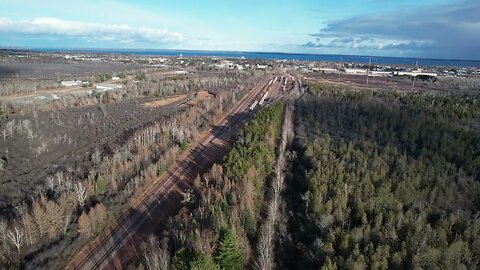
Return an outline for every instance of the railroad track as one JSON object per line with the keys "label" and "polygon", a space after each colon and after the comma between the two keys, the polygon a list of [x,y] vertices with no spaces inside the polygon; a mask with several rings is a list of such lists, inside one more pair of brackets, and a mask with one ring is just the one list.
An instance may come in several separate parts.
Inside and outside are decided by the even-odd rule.
{"label": "railroad track", "polygon": [[[218,124],[223,127],[218,130],[210,129],[206,135],[193,146],[185,158],[177,163],[157,180],[150,189],[141,195],[140,199],[133,203],[130,209],[136,210],[124,213],[115,226],[111,227],[107,233],[103,234],[90,250],[84,255],[80,254],[72,259],[67,268],[76,270],[85,269],[100,269],[104,263],[108,260],[117,247],[121,246],[128,237],[145,222],[155,208],[165,201],[168,196],[164,196],[173,190],[178,181],[188,181],[194,178],[198,169],[193,167],[201,167],[205,164],[196,164],[194,156],[199,154],[203,157],[207,157],[207,155],[203,155],[204,151],[208,151],[212,141],[221,137],[227,129],[239,124],[247,116],[240,113],[247,112],[250,104],[260,95],[268,89],[268,83],[272,76],[267,76],[264,80],[255,86],[250,92],[245,95],[235,107],[221,119]],[[202,159],[203,163],[208,164],[212,160]],[[166,217],[163,215],[154,217],[157,219]]]}

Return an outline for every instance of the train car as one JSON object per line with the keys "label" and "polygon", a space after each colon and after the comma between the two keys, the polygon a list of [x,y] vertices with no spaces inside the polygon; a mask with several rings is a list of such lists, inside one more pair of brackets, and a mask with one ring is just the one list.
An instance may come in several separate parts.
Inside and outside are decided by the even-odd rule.
{"label": "train car", "polygon": [[262,97],[258,104],[260,106],[262,106],[265,101],[265,100],[268,96],[268,91],[266,91],[264,95]]}
{"label": "train car", "polygon": [[259,102],[258,100],[255,100],[251,105],[249,108],[250,111],[253,111]]}

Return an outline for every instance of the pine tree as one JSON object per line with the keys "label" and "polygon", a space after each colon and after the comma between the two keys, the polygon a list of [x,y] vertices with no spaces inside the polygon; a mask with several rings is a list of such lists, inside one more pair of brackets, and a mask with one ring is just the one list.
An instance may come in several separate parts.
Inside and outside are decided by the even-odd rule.
{"label": "pine tree", "polygon": [[106,187],[104,179],[100,174],[97,178],[96,185],[96,189],[98,194],[103,195],[106,191]]}
{"label": "pine tree", "polygon": [[226,230],[223,235],[221,242],[220,242],[218,254],[216,260],[221,269],[230,270],[239,270],[243,269],[243,257],[241,252],[237,244],[234,236],[230,230]]}
{"label": "pine tree", "polygon": [[321,268],[321,270],[334,270],[339,268],[337,266],[336,263],[332,262],[328,256],[325,262]]}
{"label": "pine tree", "polygon": [[172,269],[175,270],[190,270],[190,263],[192,259],[192,255],[186,249],[182,248],[175,253],[175,254],[172,260]]}
{"label": "pine tree", "polygon": [[220,267],[216,264],[212,258],[212,257],[204,255],[199,255],[196,260],[191,263],[191,270],[220,270]]}

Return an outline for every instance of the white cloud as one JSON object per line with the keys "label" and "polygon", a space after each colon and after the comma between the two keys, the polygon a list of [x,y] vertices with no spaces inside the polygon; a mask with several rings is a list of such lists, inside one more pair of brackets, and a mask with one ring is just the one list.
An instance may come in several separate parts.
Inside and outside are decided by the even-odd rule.
{"label": "white cloud", "polygon": [[178,44],[184,40],[183,36],[178,33],[170,32],[166,30],[146,27],[135,27],[124,24],[114,24],[92,23],[65,20],[49,17],[40,17],[29,20],[24,20],[16,21],[5,18],[0,18],[0,32],[9,33],[55,35],[87,39],[93,41],[97,40],[102,41],[108,40],[114,42],[135,42],[159,44]]}
{"label": "white cloud", "polygon": [[[352,53],[386,55],[394,56],[400,52],[412,57],[422,57],[464,59],[480,59],[480,52],[478,48],[480,43],[480,4],[480,0],[459,0],[458,3],[451,3],[439,5],[434,5],[428,8],[428,12],[423,8],[410,8],[373,15],[369,14],[337,20],[328,23],[317,32],[310,35],[310,39],[316,39],[302,45],[302,47],[312,50],[326,51],[336,50],[345,53]],[[341,37],[350,37],[343,41]]]}

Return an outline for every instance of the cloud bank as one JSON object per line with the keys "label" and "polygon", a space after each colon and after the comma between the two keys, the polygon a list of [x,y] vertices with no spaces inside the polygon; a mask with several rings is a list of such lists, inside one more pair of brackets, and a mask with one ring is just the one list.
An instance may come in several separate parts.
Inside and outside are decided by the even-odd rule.
{"label": "cloud bank", "polygon": [[332,22],[318,32],[310,35],[311,41],[300,46],[309,49],[328,49],[364,53],[399,56],[405,55],[423,57],[470,59],[480,59],[480,0],[464,0],[454,4],[426,7],[382,14],[361,16]]}
{"label": "cloud bank", "polygon": [[0,33],[6,33],[12,35],[17,34],[31,36],[44,36],[62,38],[76,39],[89,42],[98,42],[105,41],[123,43],[160,44],[178,44],[184,40],[183,36],[178,33],[170,32],[165,30],[146,27],[135,27],[124,24],[113,24],[91,23],[75,21],[71,21],[48,17],[41,17],[30,20],[26,20],[16,21],[5,18],[0,18]]}

